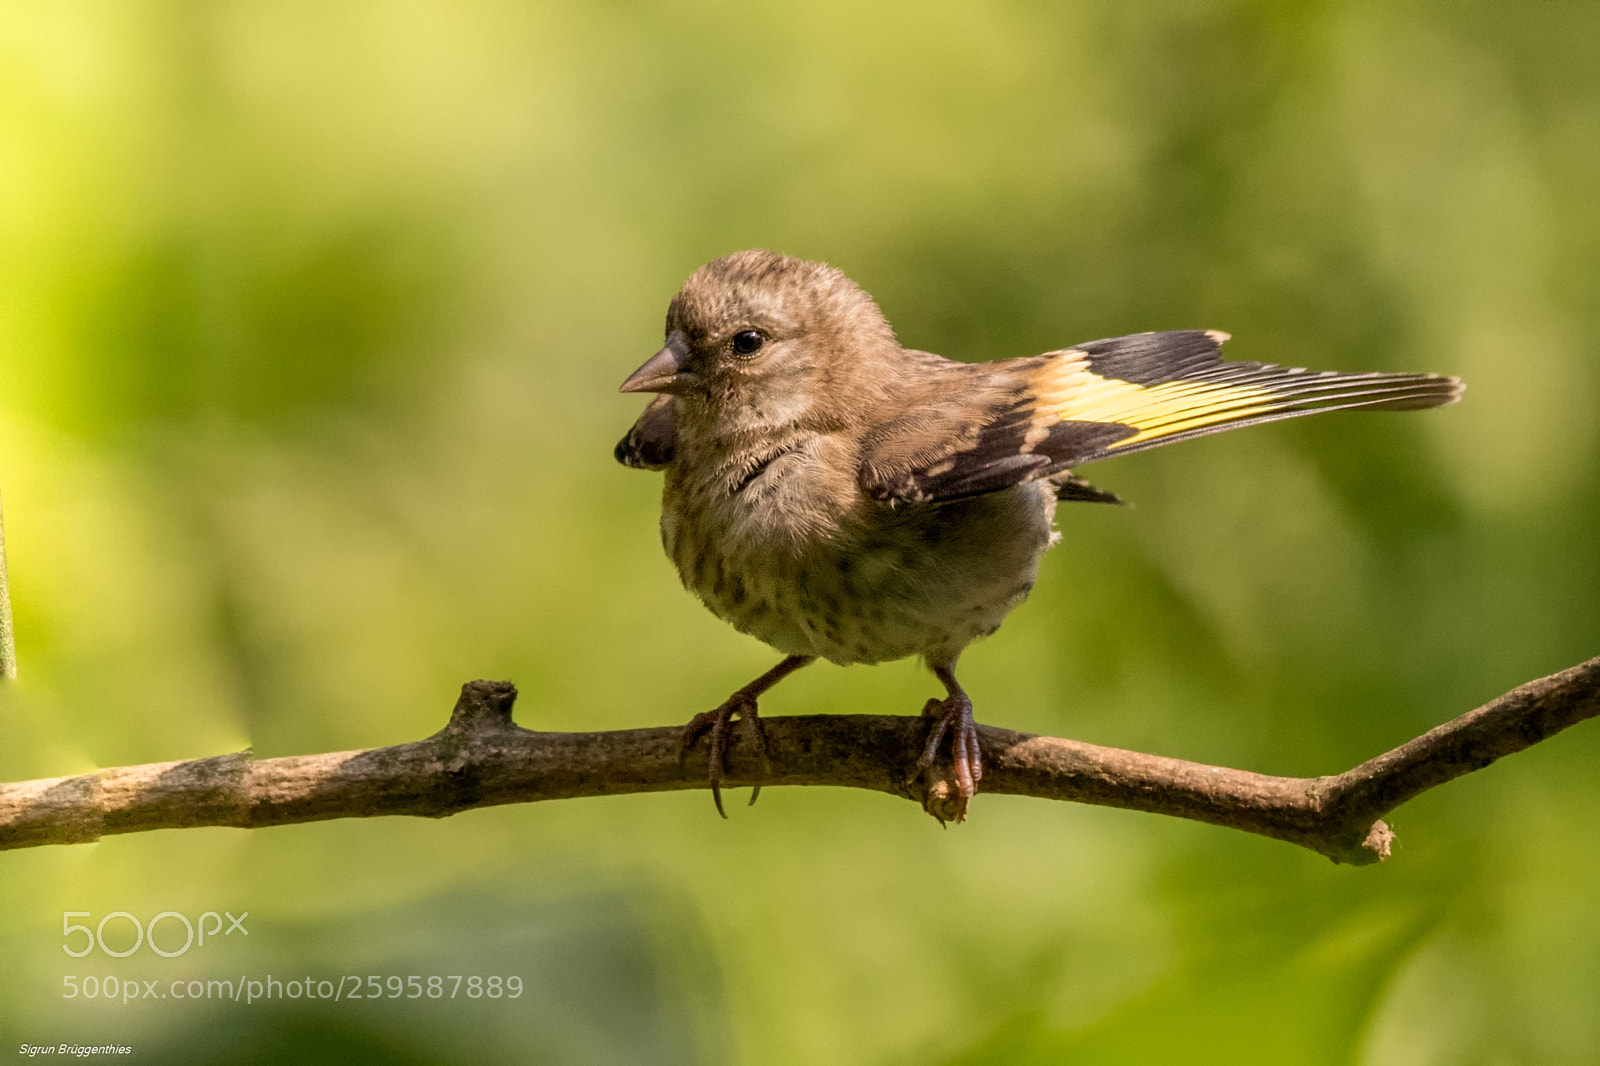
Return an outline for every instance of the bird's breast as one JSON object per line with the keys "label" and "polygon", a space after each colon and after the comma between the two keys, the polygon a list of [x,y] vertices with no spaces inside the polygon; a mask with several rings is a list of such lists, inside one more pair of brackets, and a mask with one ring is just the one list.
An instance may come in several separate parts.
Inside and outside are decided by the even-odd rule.
{"label": "bird's breast", "polygon": [[946,504],[890,507],[862,495],[851,475],[842,484],[832,471],[854,469],[852,464],[830,464],[814,443],[770,450],[730,470],[680,465],[667,476],[662,513],[662,540],[683,581],[718,616],[786,654],[817,655],[838,663],[881,662],[917,654],[950,662],[967,643],[994,630],[1031,589],[1041,553],[1049,545],[1054,493],[1040,483]]}

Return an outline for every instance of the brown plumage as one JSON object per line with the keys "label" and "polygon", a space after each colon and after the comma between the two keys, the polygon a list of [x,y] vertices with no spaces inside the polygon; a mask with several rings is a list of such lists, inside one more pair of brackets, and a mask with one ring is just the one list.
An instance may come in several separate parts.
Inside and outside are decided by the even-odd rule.
{"label": "brown plumage", "polygon": [[921,655],[948,691],[923,709],[934,720],[917,771],[930,772],[943,736],[951,733],[959,819],[983,776],[971,704],[953,674],[965,646],[996,629],[1032,588],[1043,551],[1058,538],[1051,527],[1058,499],[1116,502],[1114,497],[1075,477],[1072,466],[1228,428],[1342,408],[1405,410],[1449,404],[1461,395],[1459,380],[1431,375],[1345,374],[1221,360],[1219,331],[1174,331],[1108,339],[1028,358],[967,365],[901,346],[873,299],[836,269],[763,251],[745,251],[716,260],[692,274],[668,308],[665,347],[627,379],[621,391],[659,393],[615,451],[619,462],[665,472],[661,537],[683,581],[715,614],[786,654],[783,663],[688,725],[684,744],[711,730],[711,780],[717,804],[728,730],[734,715],[755,720],[758,695],[792,671],[820,657],[846,665]]}

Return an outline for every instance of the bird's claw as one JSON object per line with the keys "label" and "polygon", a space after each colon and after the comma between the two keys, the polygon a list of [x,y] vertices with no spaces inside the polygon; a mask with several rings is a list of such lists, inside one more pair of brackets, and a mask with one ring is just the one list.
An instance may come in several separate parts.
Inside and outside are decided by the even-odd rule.
{"label": "bird's claw", "polygon": [[[715,710],[696,714],[685,727],[680,754],[680,763],[702,733],[709,732],[709,776],[714,803],[718,812],[723,818],[727,818],[720,795],[720,786],[726,771],[726,755],[733,719],[740,716],[751,724],[756,747],[765,768],[771,769],[764,730],[758,715],[756,698],[737,692]],[[753,786],[750,804],[754,804],[760,793],[760,784]]]}
{"label": "bird's claw", "polygon": [[[958,692],[943,700],[931,699],[923,707],[922,716],[933,719],[921,754],[909,779],[913,780],[920,775],[925,779],[925,808],[943,823],[947,820],[964,821],[969,800],[975,795],[983,773],[978,737],[970,700],[964,693]],[[948,732],[951,736],[951,742],[955,783],[954,795],[932,772],[942,741]]]}

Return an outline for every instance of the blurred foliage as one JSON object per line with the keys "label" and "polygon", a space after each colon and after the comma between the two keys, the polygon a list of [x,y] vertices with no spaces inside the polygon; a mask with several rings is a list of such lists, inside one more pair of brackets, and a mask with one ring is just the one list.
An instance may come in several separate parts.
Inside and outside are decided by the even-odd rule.
{"label": "blurred foliage", "polygon": [[[666,300],[699,262],[751,245],[832,261],[876,294],[907,344],[984,360],[1149,328],[1226,328],[1232,355],[1329,368],[1448,371],[1470,382],[1460,407],[1403,417],[1347,415],[1222,436],[1085,470],[1136,506],[1068,509],[1033,601],[963,662],[981,721],[1279,773],[1335,773],[1509,688],[1600,651],[1600,9],[1589,3],[847,3],[15,2],[0,6],[0,455],[23,682],[0,693],[0,772],[7,780],[239,750],[275,755],[399,743],[438,729],[463,679],[513,677],[525,726],[591,730],[686,720],[765,668],[774,656],[709,616],[678,585],[656,541],[657,482],[614,466],[609,451],[639,406],[614,388],[657,345]],[[1587,726],[1401,809],[1398,854],[1382,868],[1342,869],[1285,845],[1144,815],[990,797],[948,833],[907,803],[869,794],[776,790],[723,824],[700,793],[477,811],[439,824],[353,821],[261,831],[179,831],[0,856],[0,1028],[13,1043],[120,1039],[166,1061],[939,1062],[1585,1063],[1600,1060],[1599,733]],[[489,973],[509,967],[539,993],[500,1008],[65,1002],[63,974]],[[253,914],[252,938],[203,957],[71,960],[58,953],[60,913],[224,909]],[[936,686],[914,664],[806,671],[764,701],[767,713],[915,711]]]}

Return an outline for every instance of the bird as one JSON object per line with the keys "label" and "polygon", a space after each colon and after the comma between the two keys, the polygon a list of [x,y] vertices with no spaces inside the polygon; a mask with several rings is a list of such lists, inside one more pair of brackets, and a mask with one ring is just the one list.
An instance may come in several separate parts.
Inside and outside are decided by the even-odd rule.
{"label": "bird", "polygon": [[655,394],[613,453],[622,465],[664,473],[660,539],[681,580],[714,614],[784,655],[777,665],[686,725],[682,752],[709,731],[709,777],[716,809],[725,817],[720,790],[733,720],[746,718],[766,759],[757,700],[775,684],[818,658],[844,665],[920,657],[946,690],[921,712],[931,722],[907,783],[922,775],[932,796],[941,744],[949,735],[954,788],[936,817],[963,821],[984,774],[972,701],[956,679],[957,660],[973,641],[992,634],[1032,590],[1044,552],[1061,539],[1053,524],[1059,501],[1122,502],[1076,475],[1076,466],[1224,430],[1337,409],[1417,410],[1453,403],[1463,394],[1459,378],[1431,374],[1343,373],[1222,359],[1223,331],[1182,329],[1107,338],[1027,357],[968,363],[904,347],[873,297],[829,265],[756,249],[725,255],[697,269],[669,302],[663,346],[620,385],[620,392]]}

